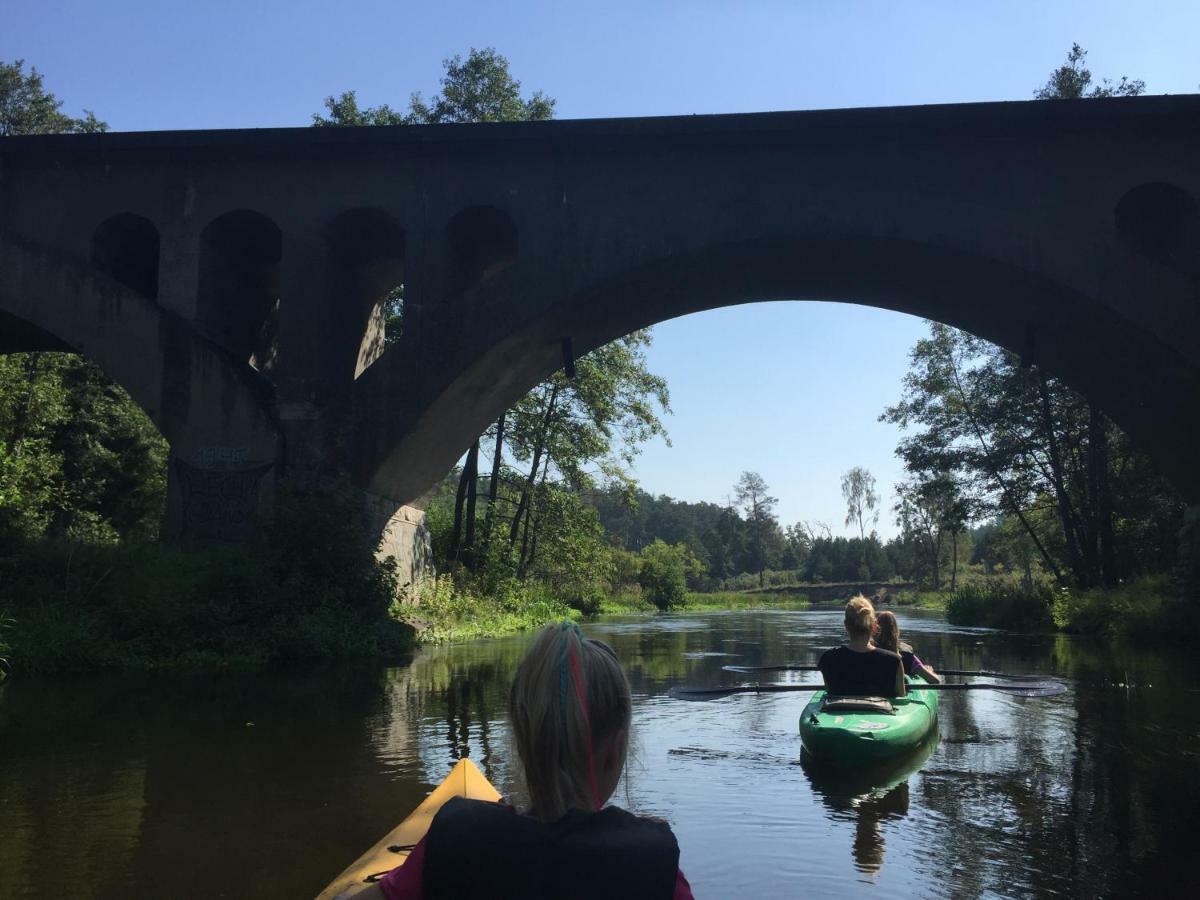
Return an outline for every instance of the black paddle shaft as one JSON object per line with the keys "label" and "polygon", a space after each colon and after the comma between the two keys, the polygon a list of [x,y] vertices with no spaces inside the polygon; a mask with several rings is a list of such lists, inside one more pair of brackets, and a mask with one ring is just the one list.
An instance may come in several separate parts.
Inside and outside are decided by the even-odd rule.
{"label": "black paddle shaft", "polygon": [[[676,686],[669,690],[669,696],[683,700],[709,700],[741,693],[759,693],[814,692],[825,689],[823,685],[809,684],[786,684],[769,683],[763,684],[698,687]],[[1042,681],[1037,683],[1015,684],[976,683],[930,684],[912,687],[914,691],[934,690],[945,691],[991,690],[1016,696],[1031,697],[1046,697],[1055,696],[1065,692],[1066,688],[1060,681]]]}
{"label": "black paddle shaft", "polygon": [[[770,666],[748,666],[726,665],[722,666],[722,670],[740,674],[753,674],[761,672],[793,671],[808,672],[818,672],[819,668],[815,665],[783,664]],[[1002,678],[1014,681],[1043,682],[1046,676],[1038,675],[1021,675],[979,670],[974,671],[966,670],[938,669],[938,674],[954,676],[973,676],[997,678]]]}

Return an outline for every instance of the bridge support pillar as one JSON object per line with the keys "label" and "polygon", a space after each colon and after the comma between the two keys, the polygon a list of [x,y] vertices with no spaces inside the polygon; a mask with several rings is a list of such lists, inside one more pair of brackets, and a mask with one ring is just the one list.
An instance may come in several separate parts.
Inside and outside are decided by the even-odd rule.
{"label": "bridge support pillar", "polygon": [[371,492],[364,492],[369,526],[372,534],[380,537],[380,547],[378,552],[380,557],[393,556],[397,561],[400,585],[417,585],[425,576],[433,574],[432,551],[429,532],[425,524],[425,511],[415,506],[400,504],[390,499]]}

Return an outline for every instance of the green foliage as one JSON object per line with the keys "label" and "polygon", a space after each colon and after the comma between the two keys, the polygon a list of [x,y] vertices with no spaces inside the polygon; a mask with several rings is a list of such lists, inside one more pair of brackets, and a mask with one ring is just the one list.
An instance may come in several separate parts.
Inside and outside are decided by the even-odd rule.
{"label": "green foliage", "polygon": [[0,136],[70,132],[101,132],[109,130],[107,124],[97,119],[92,112],[86,110],[83,118],[73,118],[61,112],[62,102],[44,88],[42,75],[32,66],[26,74],[23,59],[10,63],[0,62]]}
{"label": "green foliage", "polygon": [[1102,635],[1109,637],[1129,637],[1148,642],[1191,641],[1200,636],[1193,607],[1186,599],[1178,584],[1166,574],[1135,579],[1114,589],[1060,590],[1057,595],[1053,614],[1055,624],[1064,632]]}
{"label": "green foliage", "polygon": [[702,611],[732,609],[740,610],[755,609],[783,609],[796,610],[809,608],[810,604],[808,596],[801,591],[781,593],[746,593],[726,591],[705,593],[690,592],[685,596],[684,608],[690,611]]}
{"label": "green foliage", "polygon": [[951,595],[949,591],[906,591],[896,593],[891,602],[897,606],[910,608],[936,610],[941,611],[945,610]]}
{"label": "green foliage", "polygon": [[969,584],[950,595],[946,608],[947,620],[954,624],[991,627],[1024,632],[1057,629],[1065,632],[1115,638],[1127,638],[1146,643],[1193,642],[1200,637],[1200,630],[1195,623],[1194,607],[1177,581],[1165,574],[1137,578],[1112,589],[1096,588],[1084,590],[1061,587],[1043,579],[1029,586],[1019,581],[1003,578],[987,579]]}
{"label": "green foliage", "polygon": [[946,617],[951,624],[988,627],[1023,632],[1052,630],[1054,623],[1052,616],[1057,592],[1052,583],[1038,582],[1030,586],[1008,580],[968,583],[951,594],[946,605]]}
{"label": "green foliage", "polygon": [[399,619],[416,621],[419,627],[418,638],[422,643],[435,643],[496,636],[500,634],[537,628],[547,623],[577,617],[579,613],[558,600],[547,586],[535,583],[523,584],[512,581],[486,594],[448,575],[428,579],[417,587],[412,602],[393,604],[392,615]]}
{"label": "green foliage", "polygon": [[1066,62],[1052,73],[1047,83],[1034,92],[1035,99],[1044,100],[1117,97],[1141,95],[1145,89],[1145,83],[1141,80],[1130,80],[1124,76],[1115,85],[1108,79],[1102,79],[1101,84],[1094,84],[1092,73],[1086,67],[1087,52],[1075,42],[1068,55]]}
{"label": "green foliage", "polygon": [[0,561],[0,577],[12,620],[10,661],[14,671],[36,673],[161,669],[202,669],[353,657],[399,657],[411,646],[411,630],[386,615],[397,589],[394,561],[377,561],[364,529],[349,524],[362,520],[358,501],[348,492],[319,497],[293,494],[281,491],[279,525],[267,540],[243,547],[198,549],[129,542],[114,544],[45,539],[20,541]]}
{"label": "green foliage", "polygon": [[661,540],[656,540],[641,551],[640,558],[641,563],[638,580],[643,590],[643,596],[661,610],[668,610],[682,605],[687,591],[688,573],[699,565],[684,544],[669,545]]}
{"label": "green foliage", "polygon": [[25,353],[0,356],[0,538],[33,537],[44,535],[110,542],[123,538],[146,539],[156,537],[165,507],[167,444],[150,420],[121,387],[112,383],[95,365],[75,355],[63,353]]}
{"label": "green foliage", "polygon": [[1184,504],[1125,435],[1080,396],[1035,366],[1023,366],[1015,355],[945,325],[930,324],[930,335],[914,347],[901,401],[882,417],[911,431],[897,449],[911,476],[901,488],[897,516],[905,535],[926,548],[926,556],[940,557],[937,545],[953,538],[967,521],[990,519],[1005,524],[1007,551],[999,543],[991,548],[1010,569],[1023,568],[1029,581],[1032,557],[1053,576],[1085,587],[1173,566]]}
{"label": "green foliage", "polygon": [[846,526],[857,525],[860,531],[860,538],[866,540],[865,521],[869,518],[873,526],[878,520],[878,510],[879,496],[875,488],[875,477],[863,467],[856,466],[844,473],[841,483],[842,494],[847,506]]}
{"label": "green foliage", "polygon": [[354,91],[345,91],[337,97],[327,97],[324,102],[327,115],[313,115],[313,125],[321,127],[427,124],[545,120],[553,117],[555,101],[538,90],[527,99],[521,97],[521,84],[510,75],[508,60],[493,48],[471,49],[465,61],[460,55],[444,60],[440,94],[424,100],[419,92],[411,94],[408,113],[402,113],[385,104],[376,107],[360,108]]}

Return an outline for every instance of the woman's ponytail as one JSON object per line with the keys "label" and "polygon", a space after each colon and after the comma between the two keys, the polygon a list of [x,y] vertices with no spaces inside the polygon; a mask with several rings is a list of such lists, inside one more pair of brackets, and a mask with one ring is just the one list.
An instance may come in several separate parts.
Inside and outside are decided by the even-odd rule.
{"label": "woman's ponytail", "polygon": [[873,634],[876,620],[874,607],[868,599],[859,594],[849,600],[845,608],[845,615],[844,620],[847,631],[854,636],[865,636],[869,637]]}
{"label": "woman's ponytail", "polygon": [[623,767],[631,712],[631,698],[628,683],[612,650],[600,642],[585,639],[575,623],[565,622],[544,628],[519,666],[510,692],[509,713],[532,804],[532,813],[544,821],[555,821],[572,808],[594,811],[605,801],[600,784],[600,752],[606,753],[606,760]]}

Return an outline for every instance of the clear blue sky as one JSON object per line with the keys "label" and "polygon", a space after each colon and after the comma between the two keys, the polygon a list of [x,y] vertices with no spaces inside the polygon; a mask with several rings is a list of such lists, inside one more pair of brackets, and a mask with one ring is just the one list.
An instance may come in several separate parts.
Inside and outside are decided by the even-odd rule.
{"label": "clear blue sky", "polygon": [[[329,94],[355,88],[362,103],[404,106],[411,91],[435,92],[443,58],[479,46],[494,46],[509,58],[516,78],[556,98],[562,118],[729,112],[1028,98],[1077,41],[1086,48],[1096,76],[1143,78],[1150,93],[1192,93],[1200,83],[1200,2],[1195,1],[867,2],[816,0],[533,2],[427,3],[281,0],[154,0],[6,0],[0,20],[0,59],[23,58],[38,68],[72,114],[88,107],[118,130],[304,125]],[[890,508],[890,487],[901,474],[892,453],[898,435],[875,418],[897,395],[908,349],[923,329],[919,320],[849,304],[774,303],[733,307],[666,323],[657,328],[651,366],[670,380],[675,413],[669,423],[675,447],[648,446],[637,468],[646,489],[689,499],[721,500],[744,467],[761,471],[779,498],[782,521],[822,520],[843,531],[839,474],[856,463],[874,471]],[[881,534],[895,531],[888,513],[880,521]]]}

